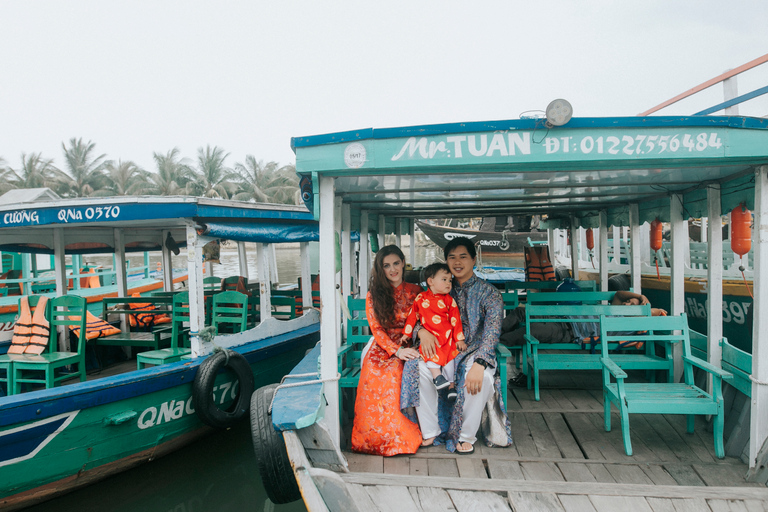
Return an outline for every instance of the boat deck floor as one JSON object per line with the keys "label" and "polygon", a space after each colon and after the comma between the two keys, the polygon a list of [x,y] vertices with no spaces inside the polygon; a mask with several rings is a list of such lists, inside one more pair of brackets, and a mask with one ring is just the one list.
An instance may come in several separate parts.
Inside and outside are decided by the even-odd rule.
{"label": "boat deck floor", "polygon": [[542,374],[541,402],[534,401],[532,390],[510,386],[508,411],[512,426],[514,444],[506,448],[488,448],[480,438],[472,455],[458,455],[447,452],[444,446],[421,448],[416,454],[391,457],[364,455],[346,451],[350,473],[340,474],[360,509],[403,512],[436,510],[449,511],[491,510],[498,511],[560,510],[571,511],[768,511],[768,490],[765,486],[745,481],[748,466],[736,457],[716,458],[712,434],[705,419],[697,416],[695,432],[687,435],[685,416],[638,414],[630,415],[633,457],[624,454],[619,417],[614,410],[611,433],[604,430],[601,377],[599,372],[569,372],[556,376]]}

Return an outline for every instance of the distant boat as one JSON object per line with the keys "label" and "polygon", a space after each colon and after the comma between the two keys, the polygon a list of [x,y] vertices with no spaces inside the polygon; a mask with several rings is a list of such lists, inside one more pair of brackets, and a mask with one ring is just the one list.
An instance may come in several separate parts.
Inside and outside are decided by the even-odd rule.
{"label": "distant boat", "polygon": [[494,253],[504,253],[508,254],[523,253],[523,248],[527,245],[529,239],[534,242],[546,241],[548,233],[536,231],[515,231],[508,229],[497,230],[493,228],[487,230],[489,223],[484,222],[480,229],[466,229],[428,224],[422,221],[416,221],[416,225],[429,239],[442,248],[452,239],[458,237],[465,237],[470,239],[482,248],[483,254]]}

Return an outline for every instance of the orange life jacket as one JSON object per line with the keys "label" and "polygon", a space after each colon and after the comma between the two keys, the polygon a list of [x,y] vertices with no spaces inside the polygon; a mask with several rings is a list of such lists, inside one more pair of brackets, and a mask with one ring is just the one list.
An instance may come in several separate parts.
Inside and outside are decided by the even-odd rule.
{"label": "orange life jacket", "polygon": [[[121,333],[120,329],[97,317],[89,311],[86,311],[86,339],[90,340],[115,334]],[[70,327],[74,334],[79,337],[80,333],[80,329]],[[80,320],[80,315],[70,317],[71,320]]]}
{"label": "orange life jacket", "polygon": [[555,281],[555,273],[549,255],[548,246],[543,246],[529,247],[525,245],[524,250],[526,268],[525,266],[526,281]]}
{"label": "orange life jacket", "polygon": [[[80,288],[99,288],[101,285],[98,275],[92,275],[94,276],[82,277],[80,279]],[[92,266],[86,273],[91,274],[95,274],[95,270]],[[81,272],[82,274],[85,269],[82,269]]]}
{"label": "orange life jacket", "polygon": [[[151,327],[158,324],[167,323],[171,321],[171,317],[165,314],[143,313],[129,314],[129,322],[131,327],[135,327],[139,326],[144,327]],[[130,304],[130,309],[138,311],[151,311],[156,309],[156,305],[149,303],[137,303],[133,304]],[[133,297],[140,297],[140,294],[134,292]]]}
{"label": "orange life jacket", "polygon": [[33,354],[41,354],[48,345],[50,333],[50,325],[45,316],[46,305],[49,297],[41,296],[33,315],[31,312],[29,304],[28,296],[23,296],[20,301],[20,309],[13,335],[11,347],[10,346],[7,353],[18,354],[24,353]]}

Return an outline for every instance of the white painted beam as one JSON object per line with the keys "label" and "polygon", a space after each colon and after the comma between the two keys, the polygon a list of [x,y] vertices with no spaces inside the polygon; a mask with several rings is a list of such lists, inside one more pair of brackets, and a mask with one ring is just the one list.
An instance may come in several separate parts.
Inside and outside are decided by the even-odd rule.
{"label": "white painted beam", "polygon": [[[114,244],[116,283],[118,297],[127,297],[127,281],[126,260],[124,238],[122,229],[114,228]],[[127,320],[127,315],[120,315],[121,330],[124,332],[129,332],[129,323]]]}
{"label": "white painted beam", "polygon": [[579,280],[579,240],[580,229],[579,228],[575,217],[571,217],[571,274],[574,280]]}
{"label": "white painted beam", "polygon": [[[723,321],[722,312],[723,290],[722,280],[723,276],[722,259],[722,230],[719,222],[709,224],[709,231],[706,236],[710,241],[708,245],[707,286],[708,293],[707,298],[707,333],[708,337],[707,358],[708,362],[718,368],[721,368],[722,350],[720,343],[723,332]],[[720,185],[712,184],[707,187],[708,216],[719,220],[722,211]],[[711,393],[712,387],[712,377],[708,374],[708,388]],[[705,234],[703,230],[704,224],[702,218],[702,236]]]}
{"label": "white painted beam", "polygon": [[309,250],[308,242],[300,242],[300,267],[302,300],[303,310],[303,314],[306,314],[313,305],[312,294],[311,271],[310,253]]}
{"label": "white painted beam", "polygon": [[369,227],[369,214],[367,210],[361,210],[360,231],[359,271],[359,281],[360,297],[367,297],[370,265]]}
{"label": "white painted beam", "polygon": [[186,226],[188,279],[190,316],[190,336],[192,356],[195,357],[202,354],[202,343],[199,337],[199,332],[204,326],[205,317],[204,302],[203,277],[203,264],[201,256],[201,247],[198,247],[198,237],[194,222],[188,222]]}
{"label": "white painted beam", "polygon": [[415,253],[416,244],[415,231],[415,219],[411,218],[409,220],[409,261],[413,268],[416,268]]}
{"label": "white painted beam", "polygon": [[271,307],[271,298],[270,259],[271,251],[267,244],[258,243],[257,246],[258,253],[257,260],[257,270],[259,277],[260,309],[260,321],[263,322],[272,316]]}
{"label": "white painted beam", "polygon": [[[671,265],[670,303],[672,315],[679,315],[684,313],[684,287],[685,253],[688,246],[688,238],[687,223],[683,216],[682,196],[678,194],[671,194],[670,201],[671,245],[672,246]],[[674,367],[674,378],[677,383],[682,375],[682,353],[680,345],[676,343],[673,347]]]}
{"label": "white painted beam", "polygon": [[170,231],[166,230],[162,230],[161,249],[161,260],[163,279],[163,289],[166,291],[173,291],[174,287],[173,282],[173,268],[172,257],[170,249],[164,244]]}
{"label": "white painted beam", "polygon": [[598,246],[599,254],[598,256],[600,288],[601,291],[608,291],[608,259],[607,255],[608,251],[607,236],[609,225],[608,227],[607,213],[604,209],[599,212],[599,221]]}
{"label": "white painted beam", "polygon": [[629,209],[630,227],[630,264],[631,280],[630,285],[633,289],[635,293],[642,293],[641,276],[642,251],[644,246],[647,248],[647,244],[643,244],[643,238],[641,234],[641,228],[639,220],[639,205],[635,203],[630,205]]}
{"label": "white painted beam", "polygon": [[768,305],[768,166],[760,166],[755,174],[754,248],[753,313],[752,358],[753,356],[751,405],[749,462],[750,468],[755,468],[757,455],[768,435],[768,315],[762,315]]}
{"label": "white painted beam", "polygon": [[[237,242],[238,259],[239,275],[245,277],[246,279],[250,277],[249,276],[247,254],[246,246],[245,242],[239,241]],[[213,272],[211,270],[210,276],[213,276]]]}

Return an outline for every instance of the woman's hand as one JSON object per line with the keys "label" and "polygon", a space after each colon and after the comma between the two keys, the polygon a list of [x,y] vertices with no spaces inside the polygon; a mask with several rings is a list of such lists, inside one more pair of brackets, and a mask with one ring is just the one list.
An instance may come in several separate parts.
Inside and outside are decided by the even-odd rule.
{"label": "woman's hand", "polygon": [[436,351],[435,347],[437,342],[436,337],[426,329],[422,328],[418,333],[418,337],[420,341],[420,349],[426,361],[430,359],[436,355]]}
{"label": "woman's hand", "polygon": [[420,354],[419,354],[418,350],[411,348],[407,348],[401,347],[395,354],[398,358],[404,361],[408,361],[409,360],[418,358]]}

